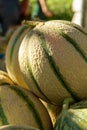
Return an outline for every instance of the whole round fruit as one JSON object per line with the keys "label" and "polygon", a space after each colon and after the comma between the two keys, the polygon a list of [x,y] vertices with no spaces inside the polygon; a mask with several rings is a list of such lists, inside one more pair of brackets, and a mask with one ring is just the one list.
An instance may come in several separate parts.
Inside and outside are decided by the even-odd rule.
{"label": "whole round fruit", "polygon": [[82,27],[71,22],[60,20],[53,20],[51,21],[43,22],[42,24],[38,25],[28,33],[27,34],[23,40],[20,46],[19,51],[19,57],[18,55],[20,69],[26,82],[30,87],[31,90],[39,97],[46,101],[50,102],[54,104],[62,104],[63,100],[68,97],[72,97],[74,101],[79,101],[82,99],[87,98],[87,34]]}

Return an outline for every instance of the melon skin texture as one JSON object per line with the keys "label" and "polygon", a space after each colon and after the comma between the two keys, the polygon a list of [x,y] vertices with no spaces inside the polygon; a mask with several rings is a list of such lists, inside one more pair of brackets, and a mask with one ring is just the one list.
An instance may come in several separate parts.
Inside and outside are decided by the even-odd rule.
{"label": "melon skin texture", "polygon": [[44,21],[42,25],[37,26],[28,33],[27,33],[20,46],[18,56],[20,69],[26,82],[30,87],[30,88],[36,95],[44,100],[52,103],[58,105],[62,104],[63,100],[68,97],[72,97],[74,101],[79,101],[82,99],[87,98],[87,34],[83,29],[83,28],[73,23],[67,21],[57,20],[53,20],[51,21],[45,22]]}
{"label": "melon skin texture", "polygon": [[0,126],[9,125],[13,125],[26,126],[24,125],[34,127],[38,129],[45,130],[52,130],[53,128],[52,122],[48,113],[47,110],[42,103],[34,94],[29,91],[25,91],[27,90],[21,88],[21,87],[14,85],[0,85],[0,120],[1,118],[0,122]]}
{"label": "melon skin texture", "polygon": [[7,125],[0,127],[0,130],[40,130],[35,128],[34,127],[28,126],[23,126],[11,125]]}

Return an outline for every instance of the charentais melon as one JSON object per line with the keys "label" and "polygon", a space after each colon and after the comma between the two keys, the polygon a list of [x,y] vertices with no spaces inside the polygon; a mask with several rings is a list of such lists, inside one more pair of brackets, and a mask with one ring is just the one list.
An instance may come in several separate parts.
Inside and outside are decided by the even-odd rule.
{"label": "charentais melon", "polygon": [[20,46],[18,56],[19,64],[21,73],[23,74],[24,79],[26,83],[35,94],[42,99],[46,101],[50,102],[54,104],[58,104],[58,105],[62,104],[64,99],[68,97],[72,97],[74,101],[79,101],[83,99],[87,98],[87,34],[84,30],[83,28],[78,25],[68,21],[60,20],[53,20],[51,21],[43,22],[35,27],[28,33],[27,33]]}
{"label": "charentais melon", "polygon": [[70,104],[72,103],[70,103],[72,99],[67,98],[67,100],[66,98],[63,105],[63,109],[59,117],[58,118],[54,127],[54,130],[87,130],[87,100],[83,100],[77,103],[75,103],[71,105]]}
{"label": "charentais melon", "polygon": [[16,85],[9,85],[5,84],[7,85],[0,85],[0,126],[9,125],[25,125],[29,126],[34,127],[41,130],[53,130],[53,127],[51,119],[47,111],[47,110],[40,100],[31,92],[24,89]]}
{"label": "charentais melon", "polygon": [[[18,59],[18,56],[19,48],[23,39],[24,39],[25,35],[30,32],[31,29],[32,31],[32,27],[33,28],[38,24],[40,23],[36,22],[33,23],[33,22],[24,21],[24,23],[18,27],[17,28],[12,35],[8,43],[8,45],[6,51],[6,59],[5,57],[6,61],[6,69],[11,79],[17,84],[25,88],[29,89],[29,85],[25,84],[27,83],[25,82],[20,70]],[[22,58],[24,58],[23,56]]]}

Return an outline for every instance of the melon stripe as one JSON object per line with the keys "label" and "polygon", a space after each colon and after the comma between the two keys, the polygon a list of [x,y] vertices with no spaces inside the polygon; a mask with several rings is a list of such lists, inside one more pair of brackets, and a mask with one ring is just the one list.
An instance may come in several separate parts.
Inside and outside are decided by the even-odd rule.
{"label": "melon stripe", "polygon": [[71,45],[72,43],[72,45],[81,56],[86,63],[87,61],[87,57],[84,51],[79,47],[78,43],[66,34],[65,34],[63,30],[59,30],[59,32],[58,33],[65,38],[68,42],[67,43],[69,42]]}
{"label": "melon stripe", "polygon": [[0,103],[0,120],[1,120],[3,125],[5,125],[9,124],[4,112],[2,107]]}
{"label": "melon stripe", "polygon": [[[61,83],[63,86],[69,93],[73,98],[74,100],[79,101],[80,100],[80,96],[79,98],[75,92],[73,92],[73,89],[72,91],[68,84],[65,80],[62,74],[60,73],[58,65],[57,67],[56,64],[53,58],[50,54],[50,52],[48,48],[47,47],[44,35],[40,32],[38,30],[36,34],[37,35],[38,35],[40,39],[41,43],[40,41],[42,47],[44,51],[45,57],[47,58],[50,65],[54,73],[57,78]],[[31,78],[32,76],[32,81],[33,79],[35,84],[36,81],[34,77],[33,72],[32,72],[31,76],[32,74]],[[41,93],[42,94],[44,93],[42,92],[39,85],[37,85],[38,87],[37,88]],[[32,33],[31,33],[30,37],[34,34]]]}
{"label": "melon stripe", "polygon": [[59,70],[59,68],[56,64],[54,59],[53,58],[50,54],[49,48],[47,48],[46,41],[44,35],[40,33],[40,36],[41,42],[40,42],[44,50],[44,52],[46,56],[53,71],[57,78],[61,83],[64,87],[70,94],[73,98],[75,100],[79,101],[80,99],[74,91],[73,93],[73,89],[72,91],[68,84],[65,80],[63,76]]}
{"label": "melon stripe", "polygon": [[0,84],[1,85],[9,85],[9,83],[5,82],[3,83]]}
{"label": "melon stripe", "polygon": [[[34,117],[35,117],[36,122],[38,124],[38,126],[41,130],[44,130],[44,126],[43,126],[40,116],[37,110],[35,107],[34,103],[29,99],[25,92],[25,94],[23,90],[12,85],[12,86],[8,86],[8,87],[10,87],[10,89],[11,89],[17,93],[18,96],[23,99],[22,100],[24,100],[26,103],[29,110],[31,110],[31,111]],[[6,87],[7,87],[7,86]]]}
{"label": "melon stripe", "polygon": [[72,26],[85,35],[87,35],[87,33],[79,28],[80,27],[77,27],[73,25]]}
{"label": "melon stripe", "polygon": [[10,62],[11,64],[13,53],[14,53],[14,49],[16,44],[15,44],[19,39],[20,38],[22,33],[29,27],[27,26],[22,26],[20,29],[20,31],[13,41],[13,44],[11,48],[10,57]]}
{"label": "melon stripe", "polygon": [[39,91],[43,96],[43,97],[51,103],[51,102],[48,98],[43,92],[40,88],[40,87],[35,79],[34,75],[32,71],[32,68],[29,62],[29,57],[27,55],[28,66],[28,70],[33,81],[35,85]]}
{"label": "melon stripe", "polygon": [[60,22],[61,23],[65,25],[68,25],[76,29],[85,35],[87,35],[87,33],[83,30],[81,30],[83,29],[79,27],[81,26],[74,24],[76,23],[72,23],[68,21],[67,23],[67,21],[63,21],[59,20],[58,23]]}
{"label": "melon stripe", "polygon": [[[69,24],[69,26],[70,26],[76,29],[85,35],[87,35],[87,33],[84,31],[82,29],[72,24]],[[68,25],[68,24],[67,24]]]}

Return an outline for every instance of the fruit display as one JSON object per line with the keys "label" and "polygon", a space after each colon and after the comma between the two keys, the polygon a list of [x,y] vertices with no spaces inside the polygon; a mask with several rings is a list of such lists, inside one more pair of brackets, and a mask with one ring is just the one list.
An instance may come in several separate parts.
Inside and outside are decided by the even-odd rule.
{"label": "fruit display", "polygon": [[60,130],[86,130],[87,124],[87,62],[87,34],[84,29],[80,26],[74,23],[68,21],[60,20],[51,20],[49,21],[25,21],[18,27],[14,31],[10,37],[6,48],[6,52],[4,53],[5,57],[4,61],[5,71],[1,66],[0,69],[0,126],[0,130]]}

